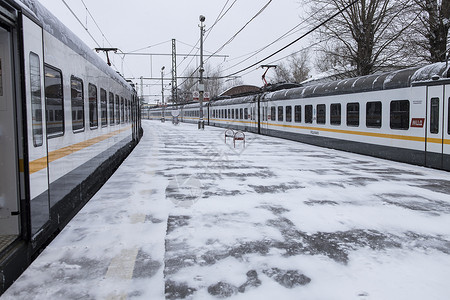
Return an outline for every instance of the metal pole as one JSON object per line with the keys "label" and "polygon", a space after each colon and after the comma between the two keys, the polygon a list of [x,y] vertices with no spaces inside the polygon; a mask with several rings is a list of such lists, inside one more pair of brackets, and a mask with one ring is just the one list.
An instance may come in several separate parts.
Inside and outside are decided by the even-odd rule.
{"label": "metal pole", "polygon": [[204,27],[203,23],[205,20],[205,16],[201,15],[200,15],[199,19],[201,23],[200,26],[200,70],[199,68],[200,78],[198,87],[199,89],[199,101],[200,105],[199,118],[198,128],[200,129],[204,129],[203,110],[204,91],[203,74],[204,70],[203,61],[203,41]]}
{"label": "metal pole", "polygon": [[161,93],[162,97],[162,116],[161,121],[164,122],[165,122],[165,111],[164,94],[164,86],[163,79],[165,66],[164,65],[161,69],[161,83],[162,89]]}

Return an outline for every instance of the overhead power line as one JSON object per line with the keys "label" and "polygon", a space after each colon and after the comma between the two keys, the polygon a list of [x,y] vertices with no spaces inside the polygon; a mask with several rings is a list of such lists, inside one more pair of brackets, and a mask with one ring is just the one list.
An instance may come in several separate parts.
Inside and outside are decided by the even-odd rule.
{"label": "overhead power line", "polygon": [[231,74],[227,76],[224,76],[224,78],[234,76],[260,64],[266,60],[272,57],[286,49],[296,43],[316,30],[327,23],[346,10],[356,3],[359,0],[355,0],[343,8],[338,11],[334,14],[301,36],[285,46],[266,57],[251,65],[245,68]]}
{"label": "overhead power line", "polygon": [[103,32],[93,16],[88,8],[85,3],[84,0],[81,0],[81,1],[87,12],[93,21],[97,28],[100,32],[102,36],[111,47],[113,47],[113,46],[107,38]]}
{"label": "overhead power line", "polygon": [[[251,19],[239,30],[223,45],[217,50],[213,53],[213,55],[219,52],[225,47],[233,41],[239,33],[240,33],[255,19],[267,8],[272,1],[273,0],[269,0]],[[204,62],[208,61],[208,59],[212,56],[210,56],[204,60],[206,61]]]}
{"label": "overhead power line", "polygon": [[92,39],[96,44],[99,47],[101,47],[99,43],[97,41],[92,35],[89,31],[88,29],[82,22],[70,7],[65,0],[62,0],[62,1],[68,9],[80,24],[86,31]]}

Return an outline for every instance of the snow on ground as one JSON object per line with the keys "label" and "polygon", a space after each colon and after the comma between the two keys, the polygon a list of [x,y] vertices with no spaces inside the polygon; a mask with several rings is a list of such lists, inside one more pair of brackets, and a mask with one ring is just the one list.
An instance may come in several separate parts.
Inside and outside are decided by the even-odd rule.
{"label": "snow on ground", "polygon": [[290,141],[249,134],[245,150],[239,141],[235,150],[231,141],[224,142],[223,129],[209,127],[199,132],[196,125],[182,124],[178,126],[149,121],[144,123],[144,138],[115,174],[9,290],[3,295],[2,299],[209,299],[221,298],[238,299],[397,299],[447,299],[450,294],[450,182],[449,173],[321,148]]}

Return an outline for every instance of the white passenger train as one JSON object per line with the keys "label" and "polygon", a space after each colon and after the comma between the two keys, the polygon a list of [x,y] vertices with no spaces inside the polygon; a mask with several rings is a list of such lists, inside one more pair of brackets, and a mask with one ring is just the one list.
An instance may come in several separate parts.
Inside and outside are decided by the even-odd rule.
{"label": "white passenger train", "polygon": [[[438,63],[419,68],[413,68],[392,72],[355,78],[328,83],[261,93],[249,96],[214,101],[204,106],[204,118],[207,125],[239,129],[272,136],[290,139],[321,146],[446,170],[450,170],[450,89],[449,66],[445,63]],[[199,118],[199,103],[177,107],[181,110],[180,121],[197,123]],[[158,108],[143,113],[143,118],[160,118],[162,112]],[[166,117],[170,115],[170,110],[176,108],[166,107]]]}
{"label": "white passenger train", "polygon": [[39,3],[33,0],[0,0],[0,212],[0,294],[14,281],[49,240],[57,234],[110,176],[139,140],[141,133],[139,105],[134,88],[104,62]]}

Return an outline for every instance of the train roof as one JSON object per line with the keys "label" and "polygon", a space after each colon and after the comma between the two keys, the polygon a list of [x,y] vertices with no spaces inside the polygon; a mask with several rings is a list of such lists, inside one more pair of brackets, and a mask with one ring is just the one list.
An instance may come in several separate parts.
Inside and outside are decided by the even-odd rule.
{"label": "train roof", "polygon": [[109,66],[91,49],[58,19],[40,3],[36,0],[11,0],[16,3],[16,5],[20,6],[25,13],[26,14],[35,19],[42,25],[43,29],[66,45],[102,71],[120,83],[132,90],[132,88],[129,83]]}
{"label": "train roof", "polygon": [[272,92],[265,95],[264,99],[268,100],[287,99],[293,99],[335,95],[355,93],[394,89],[410,87],[416,84],[426,83],[439,78],[448,78],[449,68],[448,64],[444,63],[437,63],[421,67],[417,67],[379,74],[370,75],[336,81],[332,82]]}

